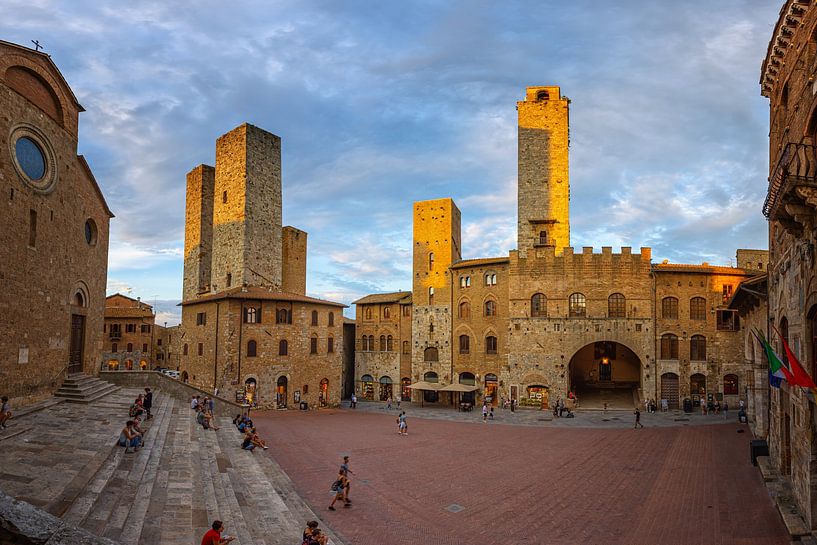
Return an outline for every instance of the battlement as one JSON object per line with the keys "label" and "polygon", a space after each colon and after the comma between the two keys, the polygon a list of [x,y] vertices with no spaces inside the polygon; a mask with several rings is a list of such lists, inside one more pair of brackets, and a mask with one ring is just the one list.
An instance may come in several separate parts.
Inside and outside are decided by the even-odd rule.
{"label": "battlement", "polygon": [[557,263],[562,262],[566,264],[572,262],[585,264],[588,260],[597,260],[622,259],[645,263],[651,263],[651,247],[640,247],[640,253],[632,253],[632,247],[622,246],[619,253],[613,253],[613,248],[609,246],[603,246],[600,253],[595,252],[592,246],[581,247],[581,252],[577,253],[574,247],[564,247],[561,254],[557,254],[555,246],[540,246],[531,251],[527,251],[527,257],[520,257],[518,250],[510,251],[511,260]]}

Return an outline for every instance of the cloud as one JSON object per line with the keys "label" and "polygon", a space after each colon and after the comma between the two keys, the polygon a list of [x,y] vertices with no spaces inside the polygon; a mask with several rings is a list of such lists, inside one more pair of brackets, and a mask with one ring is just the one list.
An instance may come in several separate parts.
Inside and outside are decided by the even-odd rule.
{"label": "cloud", "polygon": [[81,117],[79,150],[86,155],[114,213],[109,256],[110,286],[130,286],[134,295],[172,299],[181,293],[185,174],[199,163],[213,164],[216,137],[248,120],[283,137],[284,222],[309,231],[309,291],[348,302],[368,291],[411,289],[411,204],[416,200],[453,196],[462,210],[463,256],[504,255],[515,246],[516,180],[516,101],[523,97],[525,85],[558,84],[571,100],[571,222],[573,245],[655,245],[653,254],[676,260],[728,260],[737,247],[765,247],[765,223],[759,212],[767,175],[768,104],[758,93],[758,72],[779,7],[762,0],[660,2],[565,2],[382,4],[375,11],[358,3],[246,2],[240,3],[140,0],[110,7],[88,0],[7,0],[0,5],[0,36],[25,45],[32,37],[42,41],[87,110]]}

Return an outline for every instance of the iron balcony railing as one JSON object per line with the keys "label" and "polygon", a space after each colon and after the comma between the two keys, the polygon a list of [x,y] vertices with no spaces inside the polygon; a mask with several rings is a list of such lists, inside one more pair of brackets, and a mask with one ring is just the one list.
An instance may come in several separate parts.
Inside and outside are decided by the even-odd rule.
{"label": "iron balcony railing", "polygon": [[775,219],[786,194],[792,191],[794,187],[799,186],[817,187],[817,147],[811,145],[794,143],[788,143],[784,148],[776,167],[769,181],[768,192],[763,207],[763,214],[769,219]]}

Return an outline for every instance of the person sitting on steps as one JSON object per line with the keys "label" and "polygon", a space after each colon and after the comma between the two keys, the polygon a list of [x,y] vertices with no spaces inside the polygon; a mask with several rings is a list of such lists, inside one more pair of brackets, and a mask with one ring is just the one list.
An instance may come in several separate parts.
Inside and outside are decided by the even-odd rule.
{"label": "person sitting on steps", "polygon": [[133,421],[129,419],[121,432],[117,445],[126,447],[126,453],[137,451],[141,448],[142,439],[142,435],[135,430]]}

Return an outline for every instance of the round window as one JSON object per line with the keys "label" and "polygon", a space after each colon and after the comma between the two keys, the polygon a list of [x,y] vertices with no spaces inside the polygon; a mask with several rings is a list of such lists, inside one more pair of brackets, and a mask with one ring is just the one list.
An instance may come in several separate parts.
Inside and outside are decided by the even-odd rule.
{"label": "round window", "polygon": [[84,228],[85,238],[86,242],[90,245],[96,244],[97,236],[97,229],[95,224],[92,219],[88,219],[85,223],[85,230]]}
{"label": "round window", "polygon": [[37,143],[30,138],[24,136],[17,140],[15,146],[15,153],[17,161],[24,173],[33,181],[38,181],[44,177],[46,169],[46,160],[43,152]]}
{"label": "round window", "polygon": [[37,192],[42,193],[49,193],[54,189],[57,179],[57,168],[54,151],[44,133],[34,126],[26,124],[20,124],[12,129],[8,142],[10,153],[13,159],[13,163],[22,181]]}

